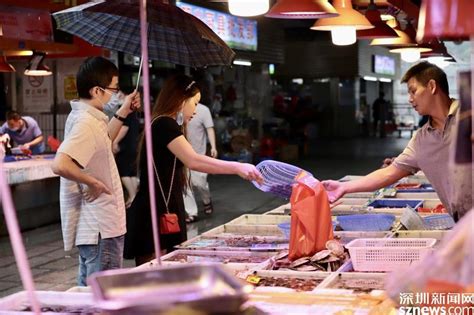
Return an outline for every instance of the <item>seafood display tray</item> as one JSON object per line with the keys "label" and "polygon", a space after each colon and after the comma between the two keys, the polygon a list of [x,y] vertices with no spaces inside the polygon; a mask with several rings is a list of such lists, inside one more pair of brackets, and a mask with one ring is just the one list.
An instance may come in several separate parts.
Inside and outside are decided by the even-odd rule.
{"label": "seafood display tray", "polygon": [[181,249],[213,250],[228,251],[278,251],[288,249],[289,244],[286,238],[279,236],[254,236],[233,234],[235,235],[219,234],[221,235],[209,236],[197,236],[175,247]]}
{"label": "seafood display tray", "polygon": [[335,272],[330,275],[325,281],[318,286],[318,289],[322,288],[329,289],[338,289],[351,290],[355,293],[369,293],[373,290],[383,290],[385,281],[386,274],[380,273],[371,273],[349,272]]}
{"label": "seafood display tray", "polygon": [[266,291],[311,291],[319,287],[319,285],[332,273],[324,272],[312,272],[290,271],[259,270],[251,274],[251,276],[256,276],[262,279],[259,283],[254,285],[259,292]]}
{"label": "seafood display tray", "polygon": [[224,224],[201,234],[203,236],[214,236],[218,235],[222,236],[227,235],[227,236],[240,235],[269,236],[278,237],[284,237],[284,235],[275,223],[275,225],[238,225]]}
{"label": "seafood display tray", "polygon": [[226,225],[247,225],[245,226],[254,225],[277,225],[281,223],[289,222],[291,218],[285,216],[277,215],[261,215],[249,214],[245,214],[227,223]]}
{"label": "seafood display tray", "polygon": [[[190,250],[183,250],[179,249],[172,252],[161,257],[161,261],[163,266],[195,263],[223,264],[235,270],[248,269],[256,267],[266,263],[275,253],[273,252],[261,252],[239,251]],[[152,268],[158,266],[156,259],[137,267],[137,269]]]}

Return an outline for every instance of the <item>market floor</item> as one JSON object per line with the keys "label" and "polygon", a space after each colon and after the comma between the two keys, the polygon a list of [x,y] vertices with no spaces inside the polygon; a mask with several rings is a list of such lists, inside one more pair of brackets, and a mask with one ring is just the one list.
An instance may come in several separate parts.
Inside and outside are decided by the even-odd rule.
{"label": "market floor", "polygon": [[[318,141],[309,147],[308,157],[293,163],[304,168],[320,179],[337,179],[347,175],[363,175],[380,166],[382,158],[395,156],[400,153],[408,142],[408,138],[389,137],[384,139],[373,139],[375,138],[326,141]],[[76,285],[76,277],[78,265],[77,250],[66,254],[63,250],[60,226],[58,223],[22,233],[37,290],[52,290],[61,291],[66,290]],[[259,191],[250,183],[242,180],[235,176],[211,176],[209,178],[214,207],[214,213],[209,216],[200,211],[198,222],[188,225],[188,237],[193,237],[243,214],[248,213],[262,213],[288,202]],[[0,238],[0,297],[22,290],[22,286],[13,254],[10,245],[9,238]],[[125,260],[124,267],[131,267],[135,264],[130,260]]]}

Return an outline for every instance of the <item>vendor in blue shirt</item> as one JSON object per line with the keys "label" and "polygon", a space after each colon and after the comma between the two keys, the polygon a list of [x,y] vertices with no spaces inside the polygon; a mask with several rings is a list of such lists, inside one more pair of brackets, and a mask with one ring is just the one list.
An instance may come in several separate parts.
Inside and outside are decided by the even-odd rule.
{"label": "vendor in blue shirt", "polygon": [[45,152],[45,145],[43,141],[43,137],[42,132],[37,123],[32,117],[26,116],[22,116],[18,113],[14,111],[9,111],[6,116],[7,120],[0,128],[0,134],[4,134],[7,133],[13,141],[15,146],[19,146],[20,150],[31,150],[32,154],[39,154]]}

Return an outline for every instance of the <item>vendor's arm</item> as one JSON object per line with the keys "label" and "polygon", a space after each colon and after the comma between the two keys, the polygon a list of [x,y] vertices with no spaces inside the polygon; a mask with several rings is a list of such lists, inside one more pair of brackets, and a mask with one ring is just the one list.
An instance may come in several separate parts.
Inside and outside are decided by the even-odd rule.
{"label": "vendor's arm", "polygon": [[212,174],[236,174],[245,179],[261,181],[262,180],[261,175],[253,165],[245,163],[223,161],[196,153],[184,136],[179,136],[170,142],[167,147],[182,163],[192,170]]}
{"label": "vendor's arm", "polygon": [[86,194],[86,201],[92,201],[94,200],[103,193],[109,194],[110,196],[111,193],[107,187],[100,181],[89,175],[81,171],[79,164],[68,155],[64,153],[56,153],[56,155],[52,165],[52,170],[55,174],[73,181],[87,185],[90,188]]}
{"label": "vendor's arm", "polygon": [[111,119],[108,125],[108,132],[110,139],[114,142],[122,126],[124,121],[128,116],[130,114],[134,111],[140,109],[140,95],[136,90],[125,97],[124,102],[120,108],[119,108],[115,114],[119,117],[119,119],[114,116]]}
{"label": "vendor's arm", "polygon": [[334,180],[323,181],[323,184],[328,194],[329,200],[332,203],[336,201],[347,193],[362,192],[370,192],[390,185],[396,182],[402,178],[411,174],[411,173],[405,170],[398,168],[393,165],[390,165],[382,169],[379,169],[359,179],[345,182],[333,181]]}
{"label": "vendor's arm", "polygon": [[346,182],[330,181],[323,181],[323,184],[328,194],[329,200],[332,203],[336,201],[346,193],[363,192],[370,192],[390,185],[396,182],[402,178],[415,173],[420,170],[417,158],[417,152],[419,149],[419,140],[416,133],[401,154],[397,157],[387,166],[381,169],[379,169],[357,180]]}
{"label": "vendor's arm", "polygon": [[215,132],[213,127],[208,127],[210,128],[206,128],[207,134],[211,148],[211,157],[216,158],[218,154],[216,147],[216,139]]}

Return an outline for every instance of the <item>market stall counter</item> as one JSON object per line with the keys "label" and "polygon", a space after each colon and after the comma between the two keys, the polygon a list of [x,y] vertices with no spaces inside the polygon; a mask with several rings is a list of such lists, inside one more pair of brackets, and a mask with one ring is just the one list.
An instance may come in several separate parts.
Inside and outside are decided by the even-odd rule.
{"label": "market stall counter", "polygon": [[[51,167],[54,158],[54,154],[46,154],[44,155],[22,156],[7,156],[3,165],[7,180],[12,192],[13,201],[16,207],[17,215],[21,230],[25,230],[57,222],[60,220],[59,213],[59,177],[52,172]],[[0,236],[8,235],[3,215],[0,218]]]}

